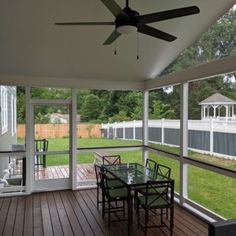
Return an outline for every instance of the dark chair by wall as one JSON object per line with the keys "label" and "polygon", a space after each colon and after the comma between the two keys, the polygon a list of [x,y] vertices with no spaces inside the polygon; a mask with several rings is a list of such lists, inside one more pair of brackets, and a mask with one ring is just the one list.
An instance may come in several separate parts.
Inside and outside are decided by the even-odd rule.
{"label": "dark chair by wall", "polygon": [[209,224],[209,231],[208,235],[211,236],[235,236],[236,234],[236,219],[228,219],[230,220],[225,220],[212,223]]}
{"label": "dark chair by wall", "polygon": [[[35,148],[35,152],[44,152],[48,151],[48,140],[46,139],[36,139],[38,140],[34,140]],[[35,156],[35,166],[44,166],[42,167],[46,168],[46,154],[41,154],[37,153]]]}

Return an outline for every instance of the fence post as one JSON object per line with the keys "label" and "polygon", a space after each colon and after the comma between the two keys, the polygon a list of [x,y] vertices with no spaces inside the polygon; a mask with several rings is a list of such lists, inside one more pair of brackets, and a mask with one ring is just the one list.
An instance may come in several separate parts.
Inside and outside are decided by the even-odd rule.
{"label": "fence post", "polygon": [[109,121],[107,124],[107,138],[109,138]]}
{"label": "fence post", "polygon": [[114,125],[114,137],[112,138],[116,139],[117,137],[117,122],[115,122]]}
{"label": "fence post", "polygon": [[164,124],[165,118],[162,118],[161,121],[161,144],[164,144]]}
{"label": "fence post", "polygon": [[213,151],[214,143],[214,137],[213,139],[214,133],[214,125],[213,123],[214,119],[213,121],[212,116],[209,121],[210,123],[210,153],[212,156],[214,149]]}
{"label": "fence post", "polygon": [[126,135],[125,134],[125,129],[126,123],[127,122],[123,121],[123,139],[125,140]]}
{"label": "fence post", "polygon": [[135,140],[136,132],[135,134],[136,129],[135,131],[136,127],[135,128],[136,124],[136,120],[133,120],[133,140]]}

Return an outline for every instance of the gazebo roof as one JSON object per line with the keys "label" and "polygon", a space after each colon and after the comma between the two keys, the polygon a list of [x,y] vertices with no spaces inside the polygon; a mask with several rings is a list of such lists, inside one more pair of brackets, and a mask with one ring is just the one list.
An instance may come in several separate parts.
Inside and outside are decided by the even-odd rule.
{"label": "gazebo roof", "polygon": [[219,93],[216,93],[212,95],[199,103],[199,105],[204,105],[219,104],[236,104],[236,101],[225,96]]}

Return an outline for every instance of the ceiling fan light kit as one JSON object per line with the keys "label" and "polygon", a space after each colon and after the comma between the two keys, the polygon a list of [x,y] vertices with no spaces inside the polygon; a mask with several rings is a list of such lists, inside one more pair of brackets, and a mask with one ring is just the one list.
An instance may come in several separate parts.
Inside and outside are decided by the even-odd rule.
{"label": "ceiling fan light kit", "polygon": [[164,11],[142,15],[140,15],[138,11],[132,10],[129,6],[129,0],[126,0],[126,5],[123,10],[114,0],[100,0],[108,9],[112,13],[115,18],[115,22],[65,22],[55,23],[55,25],[69,26],[74,25],[96,25],[115,26],[115,29],[113,31],[105,41],[102,45],[109,45],[116,41],[122,34],[128,34],[136,31],[143,34],[159,39],[169,42],[171,42],[177,39],[177,37],[168,33],[162,31],[148,25],[147,24],[185,16],[197,14],[200,12],[200,9],[196,6],[185,7],[181,8]]}
{"label": "ceiling fan light kit", "polygon": [[119,32],[121,34],[129,34],[133,32],[137,31],[137,27],[132,25],[123,25],[121,26],[120,26],[116,28],[117,32]]}

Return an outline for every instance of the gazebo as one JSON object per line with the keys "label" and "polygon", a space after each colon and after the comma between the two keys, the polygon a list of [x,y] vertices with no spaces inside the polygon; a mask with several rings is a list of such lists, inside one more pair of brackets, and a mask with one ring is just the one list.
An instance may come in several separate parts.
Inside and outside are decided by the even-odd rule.
{"label": "gazebo", "polygon": [[[219,93],[216,93],[212,95],[199,103],[200,106],[201,104],[201,119],[209,119],[210,117],[217,118],[223,117],[222,115],[224,115],[224,118],[227,120],[230,118],[230,119],[235,118],[234,110],[234,106],[236,103],[236,101],[225,96]],[[222,112],[222,107],[225,110],[223,111]]]}

